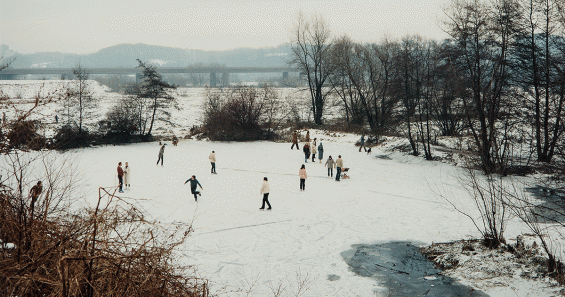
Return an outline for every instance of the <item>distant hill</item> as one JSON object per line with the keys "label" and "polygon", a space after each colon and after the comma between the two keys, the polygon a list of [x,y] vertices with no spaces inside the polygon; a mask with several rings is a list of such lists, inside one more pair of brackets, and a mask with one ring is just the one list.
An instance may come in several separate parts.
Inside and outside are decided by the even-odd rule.
{"label": "distant hill", "polygon": [[16,60],[10,67],[15,68],[70,68],[75,66],[80,62],[84,66],[89,68],[112,67],[137,67],[136,59],[166,67],[185,67],[189,65],[200,64],[205,65],[216,64],[232,67],[270,67],[287,66],[286,62],[291,58],[290,44],[283,44],[276,47],[255,48],[241,48],[223,51],[208,51],[176,48],[143,44],[121,44],[102,49],[95,53],[83,55],[54,52],[41,52],[30,54],[21,54],[12,51],[5,45],[0,45],[0,56],[15,56]]}

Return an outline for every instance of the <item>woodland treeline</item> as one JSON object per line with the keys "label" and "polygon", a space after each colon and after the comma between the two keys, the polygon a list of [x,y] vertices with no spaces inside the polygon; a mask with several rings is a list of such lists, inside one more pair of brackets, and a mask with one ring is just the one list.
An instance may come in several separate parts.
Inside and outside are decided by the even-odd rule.
{"label": "woodland treeline", "polygon": [[[292,40],[294,59],[290,62],[300,68],[309,86],[311,106],[315,124],[321,125],[329,96],[338,96],[343,103],[346,121],[366,128],[376,136],[400,130],[409,140],[413,155],[423,154],[428,159],[432,159],[431,144],[437,136],[470,136],[475,150],[480,158],[480,166],[487,173],[505,173],[510,159],[519,156],[550,164],[557,154],[563,153],[563,106],[565,91],[565,2],[557,0],[455,0],[445,9],[446,21],[441,25],[449,37],[440,41],[413,35],[397,39],[385,38],[375,43],[360,43],[347,36],[333,36],[327,23],[320,17],[306,18],[300,15]],[[514,148],[518,143],[527,150],[517,153]]]}

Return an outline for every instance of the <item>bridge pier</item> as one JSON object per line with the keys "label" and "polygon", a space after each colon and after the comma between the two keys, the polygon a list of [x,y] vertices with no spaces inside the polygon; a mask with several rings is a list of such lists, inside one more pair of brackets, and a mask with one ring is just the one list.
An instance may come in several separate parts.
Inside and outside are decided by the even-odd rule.
{"label": "bridge pier", "polygon": [[229,75],[231,75],[227,72],[224,72],[222,75],[222,86],[224,87],[228,87],[230,86]]}
{"label": "bridge pier", "polygon": [[209,86],[212,87],[216,87],[217,85],[217,79],[216,74],[215,72],[211,72],[210,75],[210,81]]}

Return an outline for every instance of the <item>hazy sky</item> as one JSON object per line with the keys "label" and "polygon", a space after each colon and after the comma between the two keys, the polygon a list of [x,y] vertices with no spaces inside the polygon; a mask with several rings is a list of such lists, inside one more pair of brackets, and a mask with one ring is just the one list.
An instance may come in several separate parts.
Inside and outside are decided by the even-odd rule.
{"label": "hazy sky", "polygon": [[255,47],[275,46],[289,41],[300,10],[307,16],[317,13],[324,17],[335,35],[347,34],[357,41],[379,40],[386,35],[394,37],[417,33],[429,37],[439,39],[445,37],[438,24],[443,17],[442,9],[450,0],[432,0],[410,1],[393,0],[371,1],[278,1],[274,0],[254,1],[191,1],[169,0],[154,1],[142,0],[0,0],[0,44],[6,44],[13,50],[23,53],[43,51],[54,51],[83,54],[96,52],[102,48],[123,43],[142,43],[183,48],[211,50],[223,50],[241,47]]}

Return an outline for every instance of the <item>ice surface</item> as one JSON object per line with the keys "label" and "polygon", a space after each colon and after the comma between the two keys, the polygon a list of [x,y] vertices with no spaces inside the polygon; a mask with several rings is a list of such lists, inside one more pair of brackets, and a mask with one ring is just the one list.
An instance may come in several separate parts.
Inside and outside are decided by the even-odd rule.
{"label": "ice surface", "polygon": [[[298,170],[304,162],[303,152],[290,149],[291,143],[256,142],[240,143],[211,142],[181,139],[178,146],[167,145],[164,156],[164,166],[156,165],[159,148],[157,142],[70,150],[64,154],[77,162],[78,174],[83,177],[82,189],[86,195],[85,203],[95,203],[99,187],[113,187],[117,185],[116,168],[118,162],[129,162],[131,169],[131,187],[122,195],[145,210],[155,219],[165,224],[176,221],[193,222],[194,232],[178,251],[183,262],[195,266],[200,277],[210,279],[213,291],[223,296],[269,296],[279,284],[285,287],[285,296],[294,296],[301,290],[307,290],[302,296],[373,296],[378,287],[376,280],[353,273],[340,255],[353,245],[397,241],[420,242],[430,244],[480,236],[469,220],[455,211],[439,194],[447,195],[465,207],[468,203],[467,194],[460,185],[458,179],[464,169],[440,162],[430,162],[420,158],[382,151],[376,146],[372,154],[360,153],[354,145],[359,136],[341,133],[332,138],[314,130],[311,137],[324,140],[324,157],[341,155],[352,177],[338,182],[328,176],[323,163],[305,163],[308,174],[305,192],[299,191]],[[188,89],[179,99],[182,110],[172,113],[177,127],[157,126],[156,134],[173,130],[179,137],[199,121],[203,89]],[[509,279],[507,284],[484,289],[490,296],[507,296],[516,292],[521,296],[541,296],[552,295],[540,284],[530,282],[524,287],[519,280]],[[268,176],[271,187],[270,201],[273,211],[260,211],[261,201],[259,190],[264,176]],[[194,173],[204,188],[198,202],[193,201],[189,186],[182,184]],[[119,96],[110,92],[103,99],[102,108],[97,111],[101,116]],[[217,154],[217,175],[211,175],[208,156],[213,149]],[[507,238],[514,237],[525,229],[513,221],[508,227]],[[61,106],[48,106],[41,110],[41,115],[50,118]],[[17,86],[3,87],[6,94],[12,92]],[[96,91],[105,92],[100,85]],[[469,214],[476,215],[469,206]]]}

